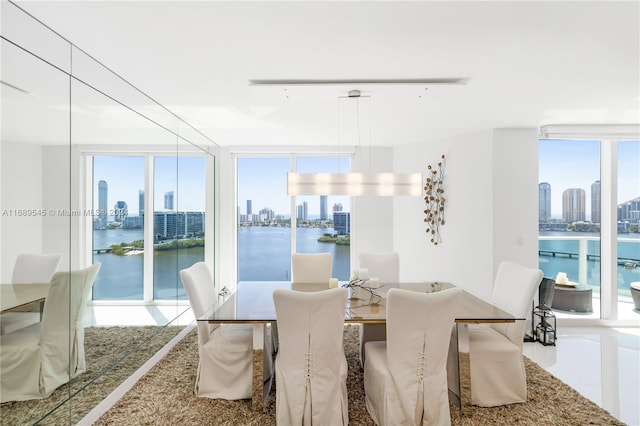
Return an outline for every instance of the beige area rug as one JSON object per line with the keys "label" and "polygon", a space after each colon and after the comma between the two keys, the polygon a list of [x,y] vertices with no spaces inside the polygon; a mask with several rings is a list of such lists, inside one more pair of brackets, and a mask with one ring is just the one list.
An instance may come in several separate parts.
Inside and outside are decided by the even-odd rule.
{"label": "beige area rug", "polygon": [[[148,327],[90,327],[85,329],[85,355],[87,363],[87,371],[75,378],[68,384],[57,389],[47,399],[24,401],[8,402],[0,405],[0,424],[9,426],[38,424],[47,425],[70,425],[78,423],[84,416],[160,349],[181,331],[184,327],[170,326],[161,328],[148,325]],[[113,364],[129,352],[132,352],[121,362]],[[70,401],[69,396],[80,390]],[[42,419],[46,415],[57,407],[56,411]],[[100,373],[109,370],[96,379]],[[142,341],[146,342],[138,347]]]}
{"label": "beige area rug", "polygon": [[[271,391],[265,412],[252,412],[248,400],[236,401],[214,400],[194,396],[194,385],[198,360],[196,331],[194,330],[180,342],[111,409],[98,420],[97,425],[122,425],[126,424],[151,425],[275,425],[275,387]],[[576,391],[547,372],[529,359],[524,358],[528,380],[529,402],[494,408],[473,407],[469,411],[469,416],[461,417],[457,408],[451,406],[452,425],[624,425],[607,412],[582,396]],[[373,425],[365,407],[362,374],[358,358],[358,326],[345,326],[345,351],[349,368],[348,384],[349,396],[349,419],[351,425]]]}

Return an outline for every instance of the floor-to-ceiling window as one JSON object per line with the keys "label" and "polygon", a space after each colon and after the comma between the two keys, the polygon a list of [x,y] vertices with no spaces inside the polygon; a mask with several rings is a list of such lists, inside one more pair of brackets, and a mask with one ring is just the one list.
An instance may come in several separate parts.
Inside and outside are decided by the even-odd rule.
{"label": "floor-to-ceiling window", "polygon": [[[166,300],[187,299],[179,277],[179,271],[199,261],[204,260],[205,230],[205,160],[204,156],[120,155],[107,156],[97,155],[93,157],[93,207],[92,226],[93,244],[92,249],[94,262],[101,262],[103,268],[94,285],[93,300]],[[145,279],[144,253],[152,254],[151,279]],[[152,241],[145,240],[145,226],[152,230]],[[153,188],[151,195],[147,194],[145,188]],[[151,185],[145,180],[152,179]]]}
{"label": "floor-to-ceiling window", "polygon": [[[617,312],[617,318],[630,318],[634,313],[630,298],[629,283],[640,280],[640,234],[638,228],[640,221],[640,153],[638,141],[592,140],[585,139],[579,140],[543,139],[539,141],[539,265],[547,278],[556,278],[561,271],[567,275],[568,283],[556,286],[557,294],[554,298],[554,309],[561,314],[578,315],[596,318],[606,318],[608,312]],[[605,252],[607,244],[601,244],[601,230],[610,227],[617,229],[617,253]],[[603,274],[602,259],[610,259],[617,278],[614,282]],[[618,171],[611,179],[601,178],[601,163],[607,169]],[[612,143],[617,146],[618,155],[602,163],[608,157],[600,152],[612,152]],[[613,202],[617,207],[617,215],[608,221],[606,212],[611,210]],[[606,295],[616,288],[618,297],[611,301]],[[602,303],[618,304],[617,309],[611,309]],[[612,197],[604,196],[614,192]]]}
{"label": "floor-to-ceiling window", "polygon": [[[287,193],[287,173],[294,170],[301,172],[348,172],[350,168],[349,158],[333,156],[304,156],[283,155],[279,156],[236,156],[237,244],[237,276],[239,281],[258,280],[278,281],[291,279],[291,251],[312,253],[329,252],[333,254],[333,277],[345,280],[349,278],[350,264],[350,198],[343,196],[302,196],[290,197]],[[296,220],[292,229],[292,218]]]}
{"label": "floor-to-ceiling window", "polygon": [[144,281],[143,270],[144,231],[143,227],[144,215],[145,158],[141,156],[94,156],[93,161],[93,215],[92,220],[93,248],[93,262],[101,262],[101,273],[97,276],[93,289],[93,300],[143,300]]}
{"label": "floor-to-ceiling window", "polygon": [[617,161],[617,230],[617,255],[618,259],[617,276],[618,302],[631,303],[630,283],[635,282],[640,282],[640,140],[622,140],[617,143],[618,156]]}
{"label": "floor-to-ceiling window", "polygon": [[[341,280],[348,280],[350,273],[350,236],[351,212],[349,196],[321,195],[296,196],[296,252],[303,253],[314,253],[327,252],[333,255],[333,265],[332,276]],[[296,171],[302,173],[313,173],[317,172],[338,173],[349,170],[349,159],[344,157],[340,158],[332,157],[297,157],[296,162]]]}

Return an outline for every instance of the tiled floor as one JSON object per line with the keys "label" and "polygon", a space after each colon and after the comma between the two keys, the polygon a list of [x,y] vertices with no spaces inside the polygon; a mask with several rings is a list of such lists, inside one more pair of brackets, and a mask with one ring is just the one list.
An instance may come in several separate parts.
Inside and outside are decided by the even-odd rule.
{"label": "tiled floor", "polygon": [[[637,327],[612,328],[608,327],[574,327],[558,326],[558,339],[555,346],[543,346],[536,342],[524,344],[524,354],[586,397],[603,407],[617,418],[631,426],[640,426],[640,344],[640,321]],[[179,317],[178,324],[186,325],[193,321],[193,316],[188,306],[174,306],[141,307],[137,306],[92,306],[85,319],[85,326],[132,325],[142,325],[165,324],[168,319]]]}
{"label": "tiled floor", "polygon": [[524,354],[539,364],[552,374],[575,389],[583,395],[607,410],[614,416],[629,425],[638,426],[640,422],[640,326],[619,328],[599,327],[559,327],[556,346],[543,346],[536,342],[524,343]]}

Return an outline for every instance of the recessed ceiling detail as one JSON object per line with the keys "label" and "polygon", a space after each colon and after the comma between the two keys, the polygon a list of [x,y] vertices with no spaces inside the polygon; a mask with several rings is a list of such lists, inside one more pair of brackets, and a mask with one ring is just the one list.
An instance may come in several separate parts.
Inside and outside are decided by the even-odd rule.
{"label": "recessed ceiling detail", "polygon": [[465,85],[469,78],[401,78],[397,79],[249,79],[249,86],[288,86],[297,85],[302,86],[325,85],[356,85],[360,84],[365,85]]}

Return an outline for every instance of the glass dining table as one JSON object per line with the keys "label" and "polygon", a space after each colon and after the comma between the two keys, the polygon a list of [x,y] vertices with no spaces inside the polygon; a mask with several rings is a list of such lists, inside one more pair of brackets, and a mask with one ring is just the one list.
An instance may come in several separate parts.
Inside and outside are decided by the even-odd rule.
{"label": "glass dining table", "polygon": [[42,312],[45,300],[50,284],[48,283],[30,283],[28,284],[0,284],[0,313],[3,314],[7,312],[17,311],[32,305],[40,305],[40,311]]}
{"label": "glass dining table", "polygon": [[[327,289],[329,283],[294,285],[288,281],[243,281],[238,283],[236,291],[228,294],[221,292],[215,305],[197,320],[215,324],[253,324],[253,377],[252,410],[262,410],[271,387],[271,377],[263,377],[263,353],[265,346],[265,326],[277,323],[272,294],[276,288],[289,288],[302,291],[317,291]],[[469,352],[469,324],[494,323],[512,323],[527,318],[519,318],[468,292],[463,290],[456,316],[449,351],[450,355],[447,367],[450,399],[462,410],[471,405],[470,363]],[[441,282],[410,282],[405,283],[383,283],[372,292],[351,289],[345,313],[345,323],[386,324],[386,312],[385,297],[388,290],[392,288],[401,288],[427,293],[454,287],[453,284]]]}

